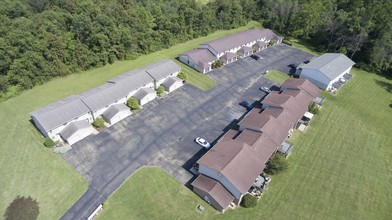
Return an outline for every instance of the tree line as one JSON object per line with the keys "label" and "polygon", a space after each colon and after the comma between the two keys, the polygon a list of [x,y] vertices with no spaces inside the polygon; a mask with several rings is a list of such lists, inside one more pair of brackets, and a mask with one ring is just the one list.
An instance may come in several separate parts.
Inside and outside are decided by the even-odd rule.
{"label": "tree line", "polygon": [[258,2],[260,10],[258,16],[263,22],[264,26],[269,27],[287,36],[302,39],[313,45],[319,52],[340,52],[345,54],[355,61],[358,67],[374,72],[387,74],[392,77],[392,13],[392,1],[388,0],[261,0]]}
{"label": "tree line", "polygon": [[251,20],[255,20],[285,36],[303,39],[314,45],[320,52],[341,52],[346,54],[357,62],[358,66],[377,72],[390,72],[392,60],[392,21],[392,2],[387,0],[212,0],[203,5],[196,0],[107,0],[103,1],[89,0],[0,0],[0,97],[6,93],[17,92],[45,82],[54,77],[67,75],[76,72],[113,63],[117,60],[134,59],[143,54],[147,54],[195,38],[206,35],[220,29],[231,29],[244,25]]}
{"label": "tree line", "polygon": [[219,29],[230,29],[245,25],[251,18],[244,15],[240,1],[229,1],[221,0],[213,1],[205,5],[193,0],[107,0],[103,1],[87,0],[1,0],[0,9],[0,95],[10,91],[18,91],[31,88],[36,85],[44,83],[54,77],[67,75],[71,73],[105,65],[112,63],[116,60],[134,59],[142,54],[146,54],[205,35]]}

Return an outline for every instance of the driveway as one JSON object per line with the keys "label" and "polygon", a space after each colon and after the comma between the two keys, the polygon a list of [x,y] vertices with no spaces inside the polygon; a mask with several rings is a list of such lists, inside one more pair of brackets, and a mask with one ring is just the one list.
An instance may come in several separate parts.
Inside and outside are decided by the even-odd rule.
{"label": "driveway", "polygon": [[86,218],[98,205],[103,203],[131,175],[140,168],[144,166],[158,166],[170,174],[184,185],[194,176],[187,170],[206,150],[194,143],[196,136],[201,136],[212,143],[231,126],[237,124],[236,120],[245,114],[246,110],[238,104],[243,100],[251,102],[259,100],[266,94],[258,89],[261,86],[270,86],[274,83],[264,78],[261,73],[268,69],[277,69],[287,73],[289,72],[288,64],[295,62],[299,63],[311,58],[311,55],[285,45],[278,45],[258,53],[263,59],[257,61],[247,57],[208,74],[217,81],[217,85],[211,90],[204,92],[190,85],[186,85],[162,99],[157,99],[145,105],[140,112],[125,119],[95,136],[91,136],[73,145],[73,149],[62,157],[88,181],[89,187],[87,191],[64,215],[61,219],[79,219]]}

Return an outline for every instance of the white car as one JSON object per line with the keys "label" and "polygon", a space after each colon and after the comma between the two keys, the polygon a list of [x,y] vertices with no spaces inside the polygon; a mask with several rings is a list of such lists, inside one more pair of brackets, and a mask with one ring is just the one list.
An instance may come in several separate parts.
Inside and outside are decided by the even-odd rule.
{"label": "white car", "polygon": [[260,87],[259,89],[262,91],[269,93],[271,92],[271,89],[267,87]]}
{"label": "white car", "polygon": [[339,81],[341,83],[345,83],[347,81],[343,78],[340,78]]}
{"label": "white car", "polygon": [[208,149],[211,147],[210,143],[208,142],[204,139],[200,137],[197,137],[195,140],[196,143],[205,148]]}

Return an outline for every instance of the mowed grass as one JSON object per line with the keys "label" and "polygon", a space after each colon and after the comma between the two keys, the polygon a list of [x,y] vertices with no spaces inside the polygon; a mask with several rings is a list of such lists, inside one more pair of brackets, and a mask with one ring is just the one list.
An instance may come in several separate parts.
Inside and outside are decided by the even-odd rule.
{"label": "mowed grass", "polygon": [[[175,219],[204,219],[218,214],[214,209],[187,188],[179,183],[168,174],[156,167],[144,167],[138,171],[117,191],[113,194],[109,200],[105,203],[107,207],[99,215],[99,219]],[[198,205],[203,205],[206,209],[202,212],[197,209]]]}
{"label": "mowed grass", "polygon": [[281,83],[285,81],[285,80],[289,78],[290,77],[286,74],[277,70],[271,70],[266,74],[264,75],[265,77],[266,78],[276,82],[280,84]]}
{"label": "mowed grass", "polygon": [[197,47],[201,43],[206,42],[233,33],[261,26],[256,22],[251,22],[246,26],[232,30],[218,31],[209,35],[157,52],[143,56],[135,60],[118,62],[99,68],[61,78],[57,78],[43,85],[38,86],[4,102],[0,103],[0,119],[2,123],[0,130],[0,220],[8,205],[17,195],[30,196],[38,201],[40,209],[39,219],[59,219],[87,189],[87,182],[64,161],[50,150],[43,147],[43,139],[37,130],[30,122],[30,112],[67,96],[80,93],[103,83],[108,79],[133,69],[142,67],[162,59],[171,59],[180,64],[184,71],[188,73],[190,83],[204,90],[214,87],[215,82],[208,77],[189,68],[174,59],[181,53]]}
{"label": "mowed grass", "polygon": [[[327,100],[320,112],[313,120],[305,134],[295,130],[294,136],[290,141],[295,144],[294,150],[288,159],[291,168],[286,172],[274,177],[268,190],[259,201],[257,207],[251,209],[239,208],[235,210],[230,210],[223,215],[212,212],[208,207],[206,216],[198,216],[193,207],[204,202],[198,197],[193,197],[191,191],[183,188],[174,180],[167,175],[163,178],[157,174],[164,171],[141,170],[129,179],[109,200],[109,208],[102,213],[101,219],[121,219],[125,217],[129,219],[187,219],[191,218],[224,219],[361,219],[390,219],[392,203],[392,118],[391,95],[392,81],[371,73],[354,69],[354,78],[341,88],[336,97],[327,93],[323,93]],[[154,197],[151,192],[157,192]]]}

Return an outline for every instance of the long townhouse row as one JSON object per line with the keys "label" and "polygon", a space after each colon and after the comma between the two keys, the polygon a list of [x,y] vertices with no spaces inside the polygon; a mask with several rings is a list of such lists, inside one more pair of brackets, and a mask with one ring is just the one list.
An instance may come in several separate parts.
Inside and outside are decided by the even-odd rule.
{"label": "long townhouse row", "polygon": [[98,117],[102,117],[105,121],[111,125],[131,115],[130,109],[126,106],[127,100],[131,97],[136,97],[141,106],[156,98],[156,90],[160,85],[164,86],[166,91],[170,92],[182,86],[183,82],[177,76],[181,69],[176,63],[170,60],[161,60],[142,69],[130,71],[109,80],[104,84],[78,95],[74,95],[66,98],[34,111],[30,113],[32,119],[35,125],[45,137],[49,137],[55,141],[63,141],[71,145],[93,133],[93,128],[91,125]]}
{"label": "long townhouse row", "polygon": [[230,206],[234,207],[240,203],[243,196],[247,194],[249,190],[253,185],[265,168],[268,160],[278,149],[288,137],[290,130],[295,129],[300,120],[307,111],[309,106],[316,97],[320,94],[320,90],[308,80],[291,78],[281,84],[281,90],[271,92],[262,102],[262,108],[255,108],[248,112],[245,116],[239,123],[239,130],[230,130],[204,155],[197,161],[199,174],[192,184],[194,192],[218,210],[223,212]]}
{"label": "long townhouse row", "polygon": [[275,34],[269,29],[254,29],[227,36],[207,43],[201,44],[199,48],[184,53],[179,56],[179,60],[202,73],[206,73],[212,70],[212,64],[219,59],[225,65],[237,61],[237,57],[245,57],[251,55],[255,51],[260,51],[268,47],[269,43],[281,43],[283,38]]}

